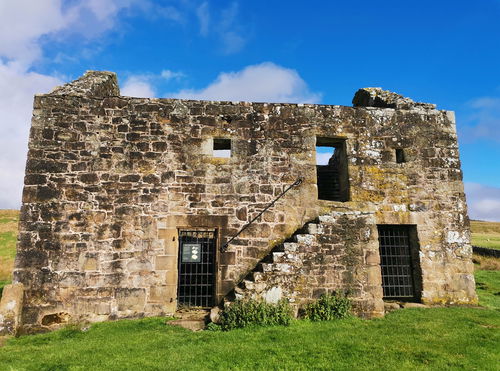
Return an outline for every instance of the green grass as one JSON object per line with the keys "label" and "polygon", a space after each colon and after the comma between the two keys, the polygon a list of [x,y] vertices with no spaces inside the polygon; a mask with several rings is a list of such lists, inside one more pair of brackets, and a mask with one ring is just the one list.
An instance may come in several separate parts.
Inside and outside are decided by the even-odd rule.
{"label": "green grass", "polygon": [[0,235],[0,257],[14,259],[15,255],[15,248],[17,237],[17,233],[8,231],[10,232],[1,232]]}
{"label": "green grass", "polygon": [[500,235],[489,234],[485,234],[477,235],[473,234],[472,237],[472,245],[477,246],[495,249],[500,249]]}
{"label": "green grass", "polygon": [[500,370],[500,303],[495,295],[500,279],[500,271],[477,271],[480,301],[491,309],[459,307],[423,309],[405,309],[388,314],[384,319],[366,320],[351,318],[346,320],[323,322],[295,321],[288,327],[249,328],[224,332],[206,332],[193,333],[183,329],[167,326],[164,318],[152,318],[137,320],[127,320],[96,324],[86,331],[71,327],[51,333],[12,339],[0,350],[0,369],[13,370],[209,370],[288,370],[325,369],[348,370],[442,370],[452,369],[483,370]]}
{"label": "green grass", "polygon": [[96,324],[85,332],[73,329],[68,329],[48,334],[11,339],[0,351],[0,365],[6,370],[158,370],[239,369],[252,370],[284,369],[391,370],[424,369],[460,369],[495,370],[500,361],[498,352],[500,317],[496,311],[467,308],[438,308],[434,309],[410,309],[398,311],[388,315],[383,319],[369,321],[353,318],[347,320],[315,323],[304,321],[296,321],[289,327],[250,328],[222,333],[203,332],[194,334],[183,329],[166,326],[165,319],[157,318]]}
{"label": "green grass", "polygon": [[5,285],[10,283],[12,268],[13,270],[14,261],[16,250],[16,243],[18,231],[19,211],[17,210],[0,210],[0,295]]}
{"label": "green grass", "polygon": [[475,272],[476,286],[476,290],[480,300],[480,305],[493,309],[500,311],[500,271],[496,270],[478,270]]}
{"label": "green grass", "polygon": [[500,249],[500,222],[494,222],[471,221],[472,241],[472,245],[477,246],[496,249]]}

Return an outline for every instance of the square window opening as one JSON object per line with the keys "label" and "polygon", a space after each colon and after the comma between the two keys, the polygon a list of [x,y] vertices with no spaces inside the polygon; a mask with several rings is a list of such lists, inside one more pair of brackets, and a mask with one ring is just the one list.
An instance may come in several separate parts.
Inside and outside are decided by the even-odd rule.
{"label": "square window opening", "polygon": [[324,138],[318,137],[316,140],[316,165],[317,175],[318,199],[324,200],[345,202],[349,200],[349,183],[346,148],[346,140],[337,138]]}
{"label": "square window opening", "polygon": [[230,158],[231,156],[231,141],[230,139],[220,138],[214,138],[213,141],[213,155],[214,157],[225,158]]}
{"label": "square window opening", "polygon": [[396,161],[396,163],[404,163],[406,162],[406,158],[404,149],[400,148],[396,148],[398,149],[395,149]]}

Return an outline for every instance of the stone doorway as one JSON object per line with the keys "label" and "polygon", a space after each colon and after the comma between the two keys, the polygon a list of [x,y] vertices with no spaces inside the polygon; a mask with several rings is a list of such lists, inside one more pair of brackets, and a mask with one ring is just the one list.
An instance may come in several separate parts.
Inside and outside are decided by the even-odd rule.
{"label": "stone doorway", "polygon": [[215,304],[216,284],[216,259],[217,233],[216,229],[179,229],[178,279],[178,304],[179,308],[186,307],[211,307]]}
{"label": "stone doorway", "polygon": [[421,276],[418,261],[418,252],[419,248],[416,233],[416,226],[410,225],[379,225],[378,228],[382,278],[383,296],[385,300],[419,301],[420,297]]}

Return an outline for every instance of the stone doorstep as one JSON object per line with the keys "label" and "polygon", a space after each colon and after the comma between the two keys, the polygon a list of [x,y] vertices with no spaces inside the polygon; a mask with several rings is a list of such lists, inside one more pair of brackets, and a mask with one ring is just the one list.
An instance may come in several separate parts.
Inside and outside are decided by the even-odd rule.
{"label": "stone doorstep", "polygon": [[390,301],[389,301],[384,301],[384,308],[386,312],[390,312],[396,310],[404,308],[430,308],[430,306],[425,304],[413,302]]}
{"label": "stone doorstep", "polygon": [[200,320],[190,319],[180,319],[176,320],[168,321],[166,322],[168,325],[182,327],[186,329],[194,332],[203,330],[205,327],[205,321],[204,319]]}
{"label": "stone doorstep", "polygon": [[192,331],[200,331],[204,329],[206,325],[209,321],[210,314],[210,310],[202,309],[182,309],[175,312],[174,317],[178,319],[170,321],[165,322],[169,325],[182,327]]}
{"label": "stone doorstep", "polygon": [[204,320],[208,317],[210,313],[210,309],[180,309],[175,312],[174,317],[178,319],[187,320]]}

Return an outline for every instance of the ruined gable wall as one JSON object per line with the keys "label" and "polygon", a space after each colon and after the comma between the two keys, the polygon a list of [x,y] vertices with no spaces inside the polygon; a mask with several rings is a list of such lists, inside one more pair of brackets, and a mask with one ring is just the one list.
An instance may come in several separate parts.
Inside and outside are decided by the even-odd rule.
{"label": "ruined gable wall", "polygon": [[[428,109],[402,110],[313,105],[242,103],[129,98],[111,96],[97,98],[73,91],[36,96],[23,198],[22,218],[14,278],[25,285],[25,305],[21,318],[26,328],[40,326],[44,315],[61,312],[68,313],[75,319],[101,320],[120,317],[171,313],[176,307],[176,242],[171,233],[178,226],[208,226],[216,216],[224,238],[232,236],[250,219],[299,176],[304,177],[304,184],[291,192],[219,256],[218,296],[222,297],[266,255],[272,245],[290,235],[307,221],[336,209],[375,212],[377,223],[418,224],[423,274],[423,299],[429,301],[473,301],[473,282],[466,212],[454,124],[443,111]],[[351,196],[351,202],[341,203],[316,200],[315,136],[347,138]],[[232,138],[233,158],[217,159],[205,153],[212,137]],[[409,161],[403,164],[394,163],[395,147],[406,147]],[[114,89],[103,89],[112,95]]]}

